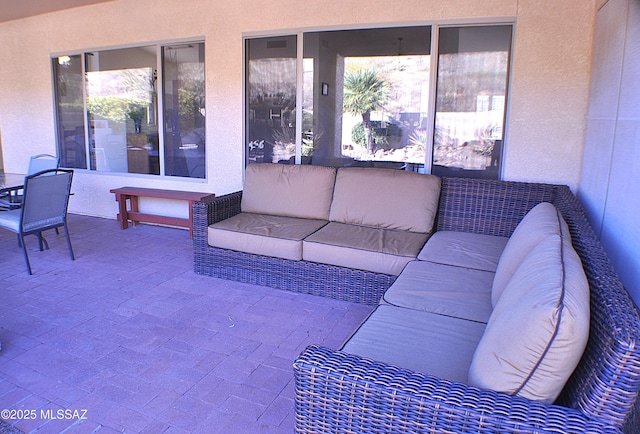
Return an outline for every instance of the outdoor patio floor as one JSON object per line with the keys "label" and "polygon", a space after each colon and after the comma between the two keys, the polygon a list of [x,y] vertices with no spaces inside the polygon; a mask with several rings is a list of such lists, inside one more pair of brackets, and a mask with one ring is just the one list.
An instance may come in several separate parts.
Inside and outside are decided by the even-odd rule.
{"label": "outdoor patio floor", "polygon": [[210,433],[292,433],[294,425],[294,388],[292,362],[307,345],[314,343],[337,348],[370,312],[371,307],[201,276],[193,272],[192,243],[186,230],[146,225],[120,230],[117,221],[70,214],[69,225],[76,261],[70,261],[64,235],[51,231],[45,234],[51,249],[40,253],[35,236],[26,239],[34,275],[29,277],[15,234],[0,230],[0,409],[15,410],[2,413],[2,419],[25,432],[52,433],[136,432],[159,433],[203,432]]}

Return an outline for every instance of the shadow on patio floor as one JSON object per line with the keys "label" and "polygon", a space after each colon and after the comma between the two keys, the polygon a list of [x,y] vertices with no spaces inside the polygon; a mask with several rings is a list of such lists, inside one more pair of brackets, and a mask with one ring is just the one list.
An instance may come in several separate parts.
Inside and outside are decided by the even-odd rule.
{"label": "shadow on patio floor", "polygon": [[292,433],[294,420],[292,361],[310,343],[338,347],[370,312],[370,307],[196,275],[192,270],[192,244],[185,230],[146,225],[120,231],[117,221],[70,214],[69,224],[76,261],[70,261],[63,234],[46,233],[51,249],[39,253],[35,236],[27,240],[34,275],[29,277],[14,233],[0,230],[0,342],[0,409],[12,410],[1,414],[6,422],[26,432],[50,433],[69,432],[123,432]]}

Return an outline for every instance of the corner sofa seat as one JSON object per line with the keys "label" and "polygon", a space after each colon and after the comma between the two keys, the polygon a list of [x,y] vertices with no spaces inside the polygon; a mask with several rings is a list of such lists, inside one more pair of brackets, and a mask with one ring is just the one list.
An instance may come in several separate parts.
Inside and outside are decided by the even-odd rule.
{"label": "corner sofa seat", "polygon": [[500,258],[509,238],[500,236],[480,234],[469,232],[443,231],[437,231],[430,238],[427,243],[418,255],[419,260],[483,271],[495,272]]}
{"label": "corner sofa seat", "polygon": [[[495,296],[493,283],[497,273],[417,260],[409,264],[385,295],[384,301],[345,344],[343,350],[415,370],[420,366],[437,369],[420,371],[439,377],[547,402],[554,401],[577,364],[586,346],[589,324],[589,289],[579,259],[572,248],[566,224],[552,203],[540,203],[524,217],[503,249],[497,269],[507,275],[506,286]],[[470,255],[472,264],[482,252],[482,244]],[[505,251],[521,258],[518,263],[505,256]],[[442,353],[441,347],[452,346],[453,353]],[[398,329],[406,335],[402,338],[389,331]],[[423,314],[430,319],[423,323],[416,318]],[[399,325],[406,321],[412,324],[403,330]],[[420,363],[416,363],[416,353],[426,352],[419,357]],[[442,322],[452,331],[443,332]],[[508,262],[508,266],[501,267],[501,261]]]}
{"label": "corner sofa seat", "polygon": [[412,261],[405,268],[401,274],[383,296],[382,302],[394,306],[438,314],[486,324],[492,311],[491,296],[491,288],[494,277],[493,272],[425,261]]}
{"label": "corner sofa seat", "polygon": [[492,311],[491,290],[496,269],[500,258],[509,238],[500,236],[478,234],[469,232],[437,231],[429,239],[418,255],[417,260],[409,262],[392,286],[383,295],[382,302],[394,306],[420,310],[482,323],[486,324]]}

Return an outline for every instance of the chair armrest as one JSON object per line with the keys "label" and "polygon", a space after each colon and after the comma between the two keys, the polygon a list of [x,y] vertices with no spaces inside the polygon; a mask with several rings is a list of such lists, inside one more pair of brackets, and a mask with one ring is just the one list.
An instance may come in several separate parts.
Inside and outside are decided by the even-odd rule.
{"label": "chair armrest", "polygon": [[489,432],[508,432],[512,433],[533,432],[579,433],[588,432],[619,432],[601,421],[591,420],[577,410],[556,405],[548,405],[501,393],[476,388],[396,367],[339,351],[317,346],[309,346],[294,363],[296,431],[313,433],[360,432]]}

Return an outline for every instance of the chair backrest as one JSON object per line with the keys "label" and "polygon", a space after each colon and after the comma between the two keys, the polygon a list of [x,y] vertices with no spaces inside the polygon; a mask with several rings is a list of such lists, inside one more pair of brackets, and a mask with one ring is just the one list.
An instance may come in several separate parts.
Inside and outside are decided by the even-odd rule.
{"label": "chair backrest", "polygon": [[30,175],[46,170],[58,168],[59,162],[59,158],[52,155],[46,154],[39,154],[30,157],[30,160],[27,174]]}
{"label": "chair backrest", "polygon": [[73,174],[73,170],[53,169],[26,176],[25,181],[21,223],[22,233],[36,232],[49,228],[57,227],[65,224],[68,204]]}

